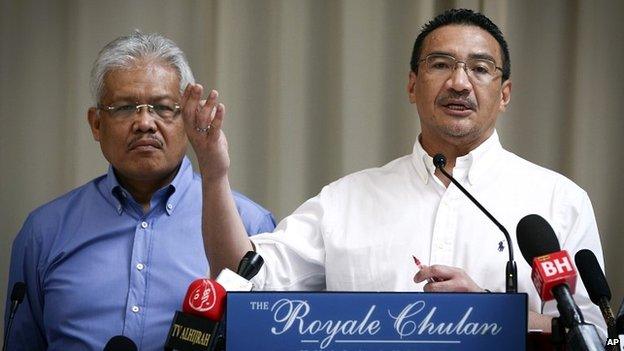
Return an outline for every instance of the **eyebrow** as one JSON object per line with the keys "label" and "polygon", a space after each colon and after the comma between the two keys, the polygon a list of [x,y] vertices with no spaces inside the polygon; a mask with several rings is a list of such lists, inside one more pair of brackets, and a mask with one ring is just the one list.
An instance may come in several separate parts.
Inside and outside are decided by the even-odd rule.
{"label": "eyebrow", "polygon": [[491,61],[495,63],[496,65],[496,61],[495,58],[491,55],[483,53],[474,53],[476,54],[471,54],[470,53],[469,58],[478,59],[483,59]]}
{"label": "eyebrow", "polygon": [[[473,53],[468,55],[469,60],[470,59],[483,59],[491,61],[497,64],[495,59],[492,55],[484,53]],[[450,56],[456,58],[453,54],[449,52],[439,51],[433,51],[426,55],[425,56],[425,57],[431,55],[445,55]]]}
{"label": "eyebrow", "polygon": [[[150,96],[147,102],[159,101],[167,99],[175,101],[175,98],[168,94],[162,94],[160,95]],[[135,102],[139,102],[140,99],[136,96],[133,96],[129,95],[127,96],[119,96],[114,99],[116,101]]]}

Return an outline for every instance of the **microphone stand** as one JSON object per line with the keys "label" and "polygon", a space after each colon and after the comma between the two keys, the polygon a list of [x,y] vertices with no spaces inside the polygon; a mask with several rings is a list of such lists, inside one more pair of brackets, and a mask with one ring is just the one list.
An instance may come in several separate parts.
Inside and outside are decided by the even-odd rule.
{"label": "microphone stand", "polygon": [[509,259],[506,265],[506,274],[505,278],[506,290],[507,293],[517,293],[517,267],[513,257],[513,247],[511,238],[507,230],[459,183],[451,175],[445,171],[444,167],[446,164],[446,157],[442,154],[436,154],[433,159],[433,162],[436,168],[441,171],[444,176],[445,176],[458,188],[483,212],[499,229],[504,235],[507,242],[509,255]]}
{"label": "microphone stand", "polygon": [[558,351],[563,351],[565,342],[565,332],[566,334],[565,328],[561,322],[559,321],[559,317],[554,317],[551,322],[551,333],[550,340],[554,348]]}
{"label": "microphone stand", "polygon": [[13,286],[10,299],[11,299],[11,304],[9,308],[9,315],[6,327],[4,336],[3,341],[2,351],[5,351],[7,347],[12,326],[15,315],[19,306],[22,302],[26,294],[26,284],[23,282],[16,282]]}

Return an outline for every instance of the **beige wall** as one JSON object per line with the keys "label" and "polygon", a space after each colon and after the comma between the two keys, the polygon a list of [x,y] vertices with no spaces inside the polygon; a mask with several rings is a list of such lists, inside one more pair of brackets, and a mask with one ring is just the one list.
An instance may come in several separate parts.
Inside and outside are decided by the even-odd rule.
{"label": "beige wall", "polygon": [[513,88],[511,108],[499,121],[499,133],[507,148],[535,162],[561,172],[586,189],[592,199],[601,232],[615,308],[624,296],[624,271],[620,258],[624,223],[622,179],[624,168],[622,157],[624,122],[620,107],[624,92],[624,66],[621,62],[624,52],[624,2],[620,1],[328,1],[319,0],[213,1],[0,1],[0,166],[0,299],[5,299],[10,243],[30,210],[106,171],[106,164],[86,125],[86,110],[91,103],[88,91],[88,71],[97,51],[109,40],[139,27],[145,32],[159,31],[175,40],[187,54],[198,80],[206,86],[218,88],[228,109],[226,130],[231,144],[233,185],[283,218],[301,202],[317,193],[323,184],[355,170],[380,165],[410,151],[418,130],[417,118],[404,93],[413,41],[423,22],[442,9],[454,5],[480,9],[501,25],[511,47]]}

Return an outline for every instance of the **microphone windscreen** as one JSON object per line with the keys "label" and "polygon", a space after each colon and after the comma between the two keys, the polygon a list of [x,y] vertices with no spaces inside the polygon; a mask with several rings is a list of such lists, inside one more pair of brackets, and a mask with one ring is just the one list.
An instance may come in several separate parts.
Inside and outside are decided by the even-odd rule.
{"label": "microphone windscreen", "polygon": [[433,162],[435,167],[440,168],[441,168],[445,167],[446,163],[446,158],[443,154],[439,153],[433,157]]}
{"label": "microphone windscreen", "polygon": [[104,347],[103,351],[137,351],[137,347],[135,343],[130,339],[122,335],[118,335],[111,338]]}
{"label": "microphone windscreen", "polygon": [[535,214],[524,216],[518,223],[516,232],[518,245],[523,256],[530,266],[533,264],[533,258],[555,252],[560,251],[560,246],[554,231],[548,222],[542,217]]}
{"label": "microphone windscreen", "polygon": [[246,279],[250,280],[257,274],[264,263],[264,261],[261,255],[254,251],[248,251],[241,260],[237,270],[237,274]]}
{"label": "microphone windscreen", "polygon": [[20,304],[22,302],[25,296],[26,290],[26,284],[23,282],[16,282],[13,286],[11,294],[11,301],[16,301]]}
{"label": "microphone windscreen", "polygon": [[604,297],[609,301],[611,298],[611,292],[607,281],[603,271],[600,266],[596,257],[592,251],[587,249],[582,249],[576,253],[575,258],[576,267],[587,290],[591,301],[598,306],[600,303],[600,298]]}

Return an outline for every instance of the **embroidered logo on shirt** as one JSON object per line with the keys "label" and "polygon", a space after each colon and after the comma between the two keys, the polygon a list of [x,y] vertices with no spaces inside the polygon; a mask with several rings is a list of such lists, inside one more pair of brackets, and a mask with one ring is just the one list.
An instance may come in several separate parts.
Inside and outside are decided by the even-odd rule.
{"label": "embroidered logo on shirt", "polygon": [[503,241],[500,241],[498,244],[498,251],[501,252],[505,249]]}

